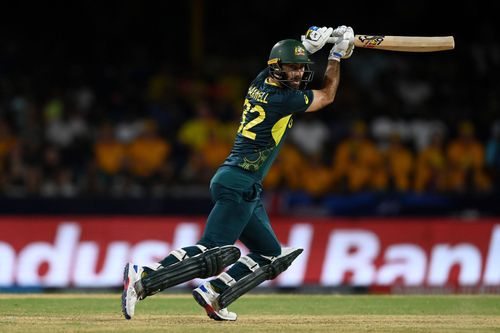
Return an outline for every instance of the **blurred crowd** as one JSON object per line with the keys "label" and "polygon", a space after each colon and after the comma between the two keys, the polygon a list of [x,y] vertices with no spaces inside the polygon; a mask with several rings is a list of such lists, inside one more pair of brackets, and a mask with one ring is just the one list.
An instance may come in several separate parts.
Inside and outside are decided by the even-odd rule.
{"label": "blurred crowd", "polygon": [[[240,116],[239,99],[244,81],[229,78],[209,87],[211,97],[205,100],[208,87],[202,87],[204,97],[196,98],[198,102],[189,104],[168,94],[170,83],[167,76],[159,75],[151,78],[145,97],[149,102],[144,114],[127,111],[123,95],[112,95],[110,109],[96,107],[96,97],[89,86],[69,92],[54,92],[53,96],[39,105],[28,96],[15,96],[3,111],[0,121],[0,189],[2,196],[13,197],[41,196],[46,197],[75,197],[81,195],[128,196],[166,196],[173,185],[198,185],[205,191],[211,176],[230,151]],[[306,115],[296,119],[284,146],[264,184],[266,189],[301,191],[317,196],[333,193],[351,193],[361,191],[396,191],[476,193],[492,191],[500,169],[500,122],[492,123],[490,140],[483,142],[476,138],[474,124],[468,121],[460,122],[455,131],[439,119],[394,120],[381,114],[367,123],[361,120],[338,120],[336,125],[348,130],[348,134],[336,139],[331,137],[332,128],[321,119]],[[193,98],[193,87],[189,87],[186,98]],[[224,101],[217,104],[209,100]]]}
{"label": "blurred crowd", "polygon": [[[363,122],[357,121],[350,126],[350,135],[338,143],[332,151],[326,152],[331,156],[324,156],[319,146],[320,138],[328,138],[328,131],[321,122],[299,123],[291,134],[294,145],[286,146],[266,181],[268,187],[274,188],[284,184],[289,188],[306,191],[314,196],[319,196],[331,193],[352,193],[362,191],[379,191],[449,193],[476,193],[492,191],[495,174],[494,169],[498,167],[499,153],[500,123],[494,124],[494,136],[486,146],[475,138],[473,123],[463,122],[458,125],[457,136],[446,140],[446,127],[439,121],[415,121],[408,123],[398,124],[382,116],[371,123],[370,128]],[[421,144],[417,146],[409,142]]]}
{"label": "blurred crowd", "polygon": [[[206,194],[210,177],[230,151],[241,115],[242,102],[249,83],[258,70],[224,70],[208,75],[180,71],[167,64],[148,65],[147,61],[135,60],[117,66],[105,65],[96,66],[74,65],[54,71],[54,64],[43,65],[35,71],[22,71],[14,56],[0,58],[0,195],[6,197],[68,197],[91,196],[120,197],[167,196],[174,189],[194,188]],[[417,61],[413,58],[360,54],[343,70],[341,87],[334,105],[319,113],[296,116],[287,142],[265,181],[265,189],[303,191],[314,197],[335,193],[350,193],[362,191],[405,191],[443,193],[489,193],[499,188],[500,152],[500,133],[498,84],[487,74],[490,68],[499,68],[498,44],[490,44],[484,48],[476,47],[474,52],[445,63],[438,57]],[[476,67],[465,73],[459,69],[470,59]]]}

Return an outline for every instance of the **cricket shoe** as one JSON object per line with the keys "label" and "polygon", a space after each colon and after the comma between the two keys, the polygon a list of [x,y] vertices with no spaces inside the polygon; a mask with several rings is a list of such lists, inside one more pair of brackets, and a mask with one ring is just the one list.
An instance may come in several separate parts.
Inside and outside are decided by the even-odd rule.
{"label": "cricket shoe", "polygon": [[137,292],[134,286],[136,282],[140,280],[144,269],[140,266],[130,263],[125,264],[123,279],[124,287],[121,298],[122,312],[126,319],[129,320],[134,316],[135,308],[136,304],[139,299]]}
{"label": "cricket shoe", "polygon": [[192,294],[197,303],[204,308],[207,314],[211,319],[219,321],[235,321],[237,318],[237,314],[233,312],[228,311],[227,308],[218,309],[217,304],[217,300],[219,293],[215,292],[211,286],[209,282],[205,282],[193,290]]}
{"label": "cricket shoe", "polygon": [[123,278],[124,288],[122,295],[122,310],[124,317],[128,320],[132,318],[134,314],[136,302],[143,299],[147,296],[143,295],[138,295],[137,289],[135,287],[136,283],[139,281],[149,273],[158,269],[163,266],[159,263],[153,263],[149,265],[143,266],[135,265],[131,263],[127,263],[124,269],[124,274]]}

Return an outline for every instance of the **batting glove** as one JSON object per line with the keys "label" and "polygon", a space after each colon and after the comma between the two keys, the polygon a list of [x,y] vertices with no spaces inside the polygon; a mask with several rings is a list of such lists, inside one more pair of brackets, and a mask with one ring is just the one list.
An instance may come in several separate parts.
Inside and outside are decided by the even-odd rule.
{"label": "batting glove", "polygon": [[352,28],[343,26],[336,29],[342,28],[343,32],[342,39],[336,42],[332,48],[329,55],[328,59],[333,60],[340,61],[340,59],[345,59],[349,58],[352,54],[354,49],[354,32]]}
{"label": "batting glove", "polygon": [[334,28],[329,28],[325,27],[319,28],[316,26],[311,26],[307,31],[305,36],[302,36],[302,43],[307,51],[312,54],[320,50],[326,43],[328,39],[332,34]]}
{"label": "batting glove", "polygon": [[332,37],[342,37],[346,31],[348,27],[344,25],[340,26],[339,26],[333,30],[332,35]]}

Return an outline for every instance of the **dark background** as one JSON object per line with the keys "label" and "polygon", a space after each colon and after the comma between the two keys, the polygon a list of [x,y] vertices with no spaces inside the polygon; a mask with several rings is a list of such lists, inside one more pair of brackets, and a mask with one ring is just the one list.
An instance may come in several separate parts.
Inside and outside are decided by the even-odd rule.
{"label": "dark background", "polygon": [[[15,96],[26,95],[38,105],[44,105],[56,92],[65,91],[83,85],[93,87],[97,101],[87,120],[92,127],[106,120],[140,116],[146,109],[143,101],[144,87],[152,74],[164,70],[179,78],[190,78],[210,83],[222,73],[242,76],[249,82],[266,64],[268,53],[276,41],[287,38],[298,38],[311,25],[351,25],[358,34],[409,35],[433,36],[454,35],[456,46],[455,51],[421,54],[384,52],[356,49],[353,57],[342,64],[341,84],[336,102],[317,116],[329,124],[338,138],[346,134],[339,124],[355,119],[370,121],[376,116],[383,115],[405,119],[432,117],[440,119],[448,125],[452,137],[455,126],[462,120],[471,120],[476,127],[476,135],[485,145],[491,136],[491,124],[500,117],[499,83],[500,53],[498,17],[490,5],[477,1],[460,1],[452,3],[433,1],[396,1],[374,2],[210,1],[188,1],[89,3],[81,2],[64,4],[19,2],[3,4],[0,13],[0,112],[10,120],[9,106]],[[186,199],[182,189],[161,198],[108,198],[85,192],[73,199],[1,196],[0,207],[6,213],[174,213],[205,213],[210,209],[207,187]],[[449,214],[469,208],[481,214],[494,215],[500,213],[496,206],[498,189],[496,183],[491,194],[468,193],[458,196],[445,196],[454,203],[444,208],[421,207],[395,210],[395,214]],[[428,103],[418,107],[409,107],[394,94],[394,87],[401,76],[432,82],[434,93]],[[357,79],[381,59],[392,64],[375,86],[363,86]],[[326,61],[327,51],[314,55],[316,75],[312,87],[318,87]],[[382,103],[373,103],[368,96],[375,91],[384,95]],[[113,98],[118,93],[123,98],[119,106],[115,105]],[[388,201],[398,201],[400,196],[391,193]],[[168,139],[175,127],[163,129]],[[193,115],[187,106],[184,120]],[[363,214],[371,214],[376,211],[368,207]],[[182,168],[180,158],[176,167]]]}

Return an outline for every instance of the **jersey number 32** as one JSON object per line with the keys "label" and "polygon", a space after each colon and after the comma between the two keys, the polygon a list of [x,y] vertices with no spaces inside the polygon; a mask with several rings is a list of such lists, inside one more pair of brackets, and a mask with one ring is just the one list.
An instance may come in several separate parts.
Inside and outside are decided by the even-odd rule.
{"label": "jersey number 32", "polygon": [[[264,121],[265,117],[265,111],[260,105],[256,105],[252,107],[252,104],[245,98],[244,104],[244,108],[242,116],[242,120],[238,129],[238,133],[242,134],[245,137],[250,139],[255,140],[256,136],[256,133],[251,131],[252,128],[257,125]],[[258,116],[252,120],[247,123],[246,122],[249,111],[251,113],[257,112]]]}

